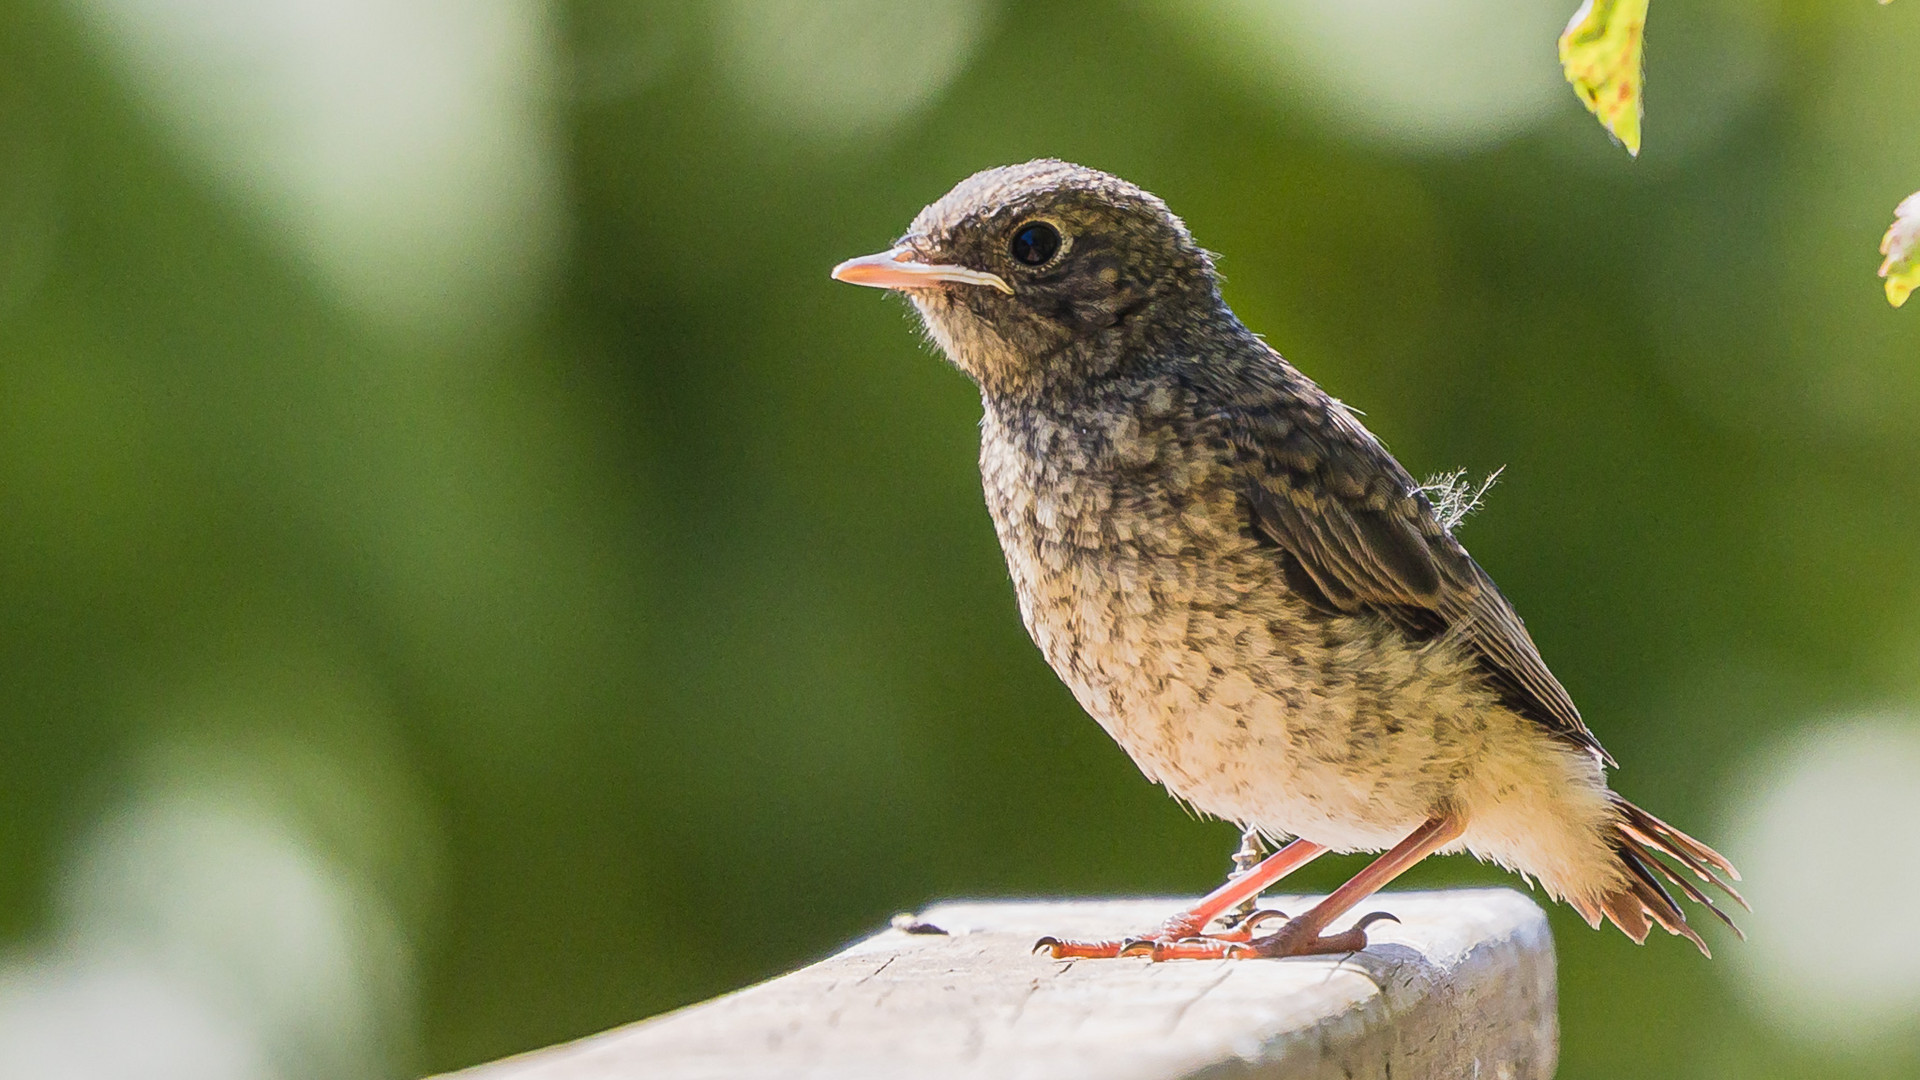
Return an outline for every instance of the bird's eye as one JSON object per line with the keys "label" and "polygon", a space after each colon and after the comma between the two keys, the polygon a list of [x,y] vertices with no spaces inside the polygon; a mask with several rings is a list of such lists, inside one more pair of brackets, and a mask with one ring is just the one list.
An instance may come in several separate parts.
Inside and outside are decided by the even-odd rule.
{"label": "bird's eye", "polygon": [[1015,260],[1028,266],[1038,267],[1045,264],[1055,256],[1061,247],[1061,236],[1056,228],[1044,222],[1030,222],[1019,227],[1013,234],[1010,246],[1010,253]]}

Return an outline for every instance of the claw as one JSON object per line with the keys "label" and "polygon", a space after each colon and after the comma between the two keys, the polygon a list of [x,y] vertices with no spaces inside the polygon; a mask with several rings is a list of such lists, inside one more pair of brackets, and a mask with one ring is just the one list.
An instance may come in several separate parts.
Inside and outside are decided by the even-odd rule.
{"label": "claw", "polygon": [[1274,909],[1261,909],[1251,913],[1234,928],[1251,933],[1254,928],[1262,922],[1275,918],[1288,919],[1289,917],[1285,912]]}
{"label": "claw", "polygon": [[1030,954],[1037,953],[1043,949],[1052,950],[1058,949],[1062,943],[1059,939],[1049,935],[1039,938],[1030,949]]}
{"label": "claw", "polygon": [[1391,921],[1397,924],[1401,922],[1395,915],[1384,911],[1376,911],[1360,918],[1350,932],[1359,932],[1364,933],[1369,926],[1378,921]]}
{"label": "claw", "polygon": [[1213,934],[1195,935],[1197,939],[1243,944],[1251,940],[1258,925],[1270,919],[1276,918],[1285,919],[1289,917],[1284,912],[1272,909],[1261,909],[1242,915],[1227,923],[1222,931]]}

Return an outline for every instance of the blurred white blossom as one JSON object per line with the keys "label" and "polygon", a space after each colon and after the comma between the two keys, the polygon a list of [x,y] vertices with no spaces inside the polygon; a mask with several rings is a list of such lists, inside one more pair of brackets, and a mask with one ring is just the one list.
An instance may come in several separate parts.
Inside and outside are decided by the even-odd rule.
{"label": "blurred white blossom", "polygon": [[1914,897],[1920,894],[1920,787],[1920,721],[1909,715],[1887,715],[1827,723],[1787,738],[1761,757],[1740,789],[1733,808],[1734,834],[1727,849],[1744,873],[1753,911],[1746,919],[1749,942],[1728,951],[1737,988],[1773,1025],[1812,1042],[1839,1046],[1907,1031],[1920,1011],[1920,923],[1910,917]]}
{"label": "blurred white blossom", "polygon": [[255,1033],[200,995],[189,981],[140,965],[69,956],[56,962],[0,965],[0,1080],[278,1080]]}
{"label": "blurred white blossom", "polygon": [[1186,0],[1185,24],[1201,33],[1207,46],[1231,54],[1234,68],[1307,104],[1355,136],[1416,149],[1468,148],[1493,143],[1529,129],[1560,105],[1565,84],[1552,48],[1568,17],[1564,0]]}
{"label": "blurred white blossom", "polygon": [[[393,807],[395,798],[364,768],[359,788],[339,785],[337,770],[302,768],[300,754],[244,753],[173,746],[155,755],[124,797],[77,840],[54,898],[54,937],[41,955],[0,962],[0,1080],[374,1080],[404,1070],[415,1033],[412,954],[389,897],[336,849],[352,834],[357,807]],[[301,806],[300,795],[350,801],[355,807]],[[315,814],[331,818],[326,845],[314,827]]]}
{"label": "blurred white blossom", "polygon": [[718,0],[716,32],[721,67],[744,100],[773,121],[804,134],[841,135],[877,132],[902,122],[932,102],[966,67],[997,14],[992,0]]}
{"label": "blurred white blossom", "polygon": [[532,0],[71,0],[100,32],[108,54],[123,61],[147,105],[224,187],[261,212],[348,306],[383,323],[443,331],[515,311],[544,283],[559,237],[558,167],[546,100],[553,61],[544,5]]}

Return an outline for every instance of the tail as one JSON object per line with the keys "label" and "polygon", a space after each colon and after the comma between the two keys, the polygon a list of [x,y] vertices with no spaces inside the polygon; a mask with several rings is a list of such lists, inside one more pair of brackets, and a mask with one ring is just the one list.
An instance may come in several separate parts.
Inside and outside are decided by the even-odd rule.
{"label": "tail", "polygon": [[1594,901],[1576,900],[1572,903],[1596,929],[1604,915],[1637,943],[1643,943],[1650,930],[1650,921],[1694,943],[1704,955],[1712,955],[1660,879],[1664,877],[1690,899],[1705,907],[1744,940],[1744,933],[1701,887],[1688,880],[1656,855],[1668,856],[1703,881],[1717,887],[1743,908],[1751,910],[1746,901],[1720,874],[1739,880],[1738,871],[1721,854],[1616,795],[1609,796],[1618,817],[1612,844],[1628,874],[1627,887]]}

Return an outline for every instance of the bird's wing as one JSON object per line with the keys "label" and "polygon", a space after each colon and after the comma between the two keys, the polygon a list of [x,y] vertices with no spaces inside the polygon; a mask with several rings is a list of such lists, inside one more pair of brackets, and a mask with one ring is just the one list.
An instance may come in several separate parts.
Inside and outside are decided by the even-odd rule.
{"label": "bird's wing", "polygon": [[1418,641],[1447,635],[1467,645],[1493,687],[1509,705],[1569,741],[1613,762],[1586,726],[1569,695],[1549,669],[1516,612],[1491,579],[1442,524],[1414,480],[1343,405],[1308,385],[1274,389],[1264,401],[1238,404],[1220,413],[1235,457],[1245,471],[1247,497],[1257,532],[1280,548],[1287,580],[1306,601],[1330,613],[1383,615]]}

